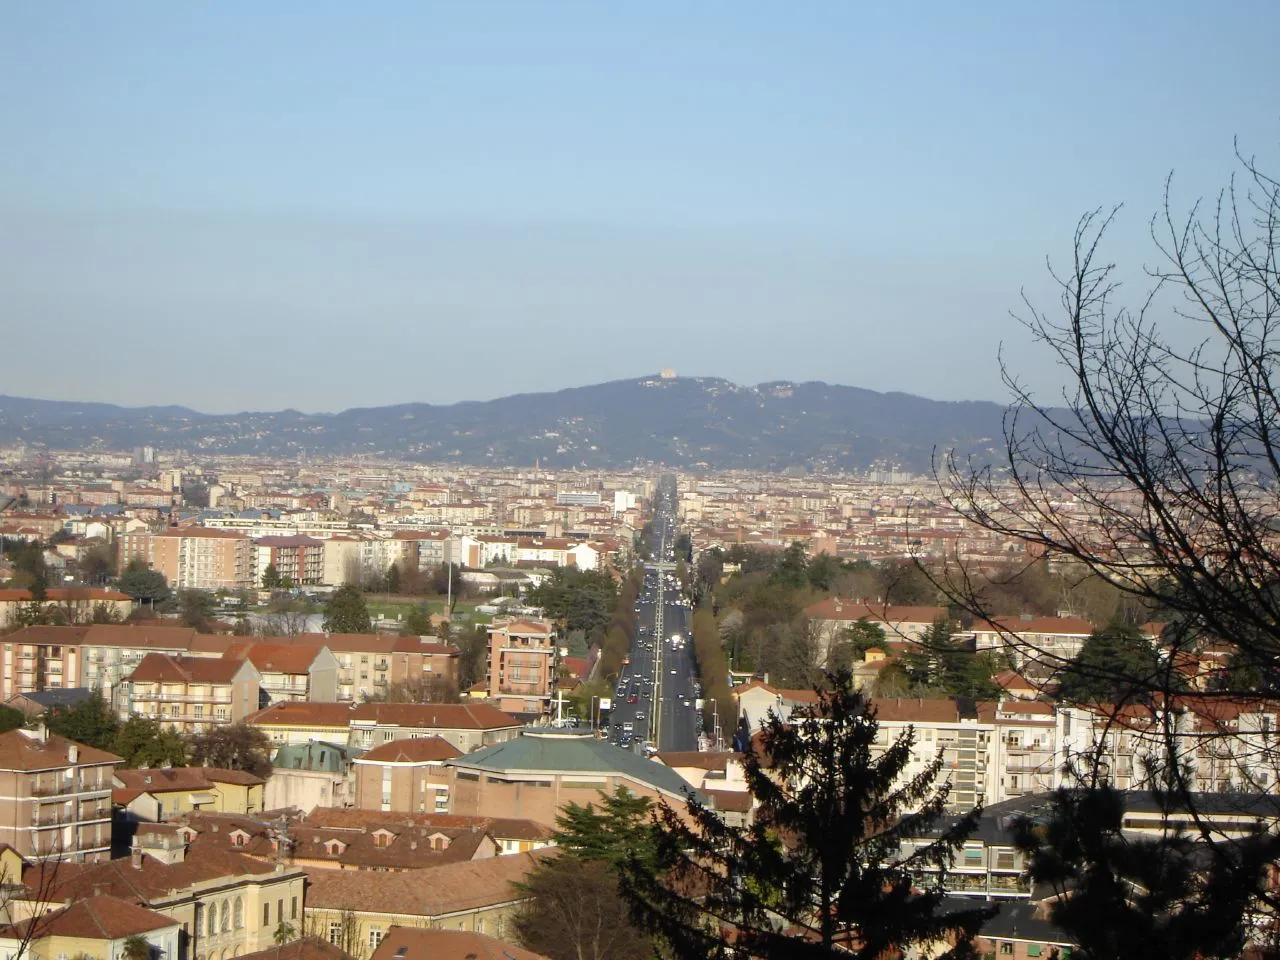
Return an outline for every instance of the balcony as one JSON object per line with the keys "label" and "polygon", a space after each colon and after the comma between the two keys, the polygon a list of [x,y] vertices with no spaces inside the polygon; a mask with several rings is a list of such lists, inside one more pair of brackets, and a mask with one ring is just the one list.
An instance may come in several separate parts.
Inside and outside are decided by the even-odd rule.
{"label": "balcony", "polygon": [[386,671],[389,667],[389,662],[385,660],[379,661],[374,664],[374,669],[378,671]]}
{"label": "balcony", "polygon": [[177,703],[181,704],[192,703],[230,704],[232,700],[230,695],[219,695],[165,694],[153,695],[135,695],[135,700],[165,703]]}
{"label": "balcony", "polygon": [[46,781],[33,783],[31,787],[31,796],[38,798],[60,796],[79,792],[80,788],[76,781],[74,779],[52,783]]}
{"label": "balcony", "polygon": [[60,808],[44,808],[32,817],[32,824],[39,827],[55,826],[76,823],[79,819],[74,812],[64,811]]}

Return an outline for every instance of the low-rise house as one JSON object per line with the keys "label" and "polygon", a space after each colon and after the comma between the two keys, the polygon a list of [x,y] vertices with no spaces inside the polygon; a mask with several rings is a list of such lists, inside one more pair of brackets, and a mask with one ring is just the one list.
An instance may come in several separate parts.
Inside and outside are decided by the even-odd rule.
{"label": "low-rise house", "polygon": [[326,742],[347,743],[351,736],[351,723],[355,708],[349,703],[314,703],[285,701],[272,704],[247,716],[245,722],[262,730],[275,744],[304,744],[313,740]]}
{"label": "low-rise house", "polygon": [[946,607],[919,605],[893,605],[876,602],[858,601],[837,597],[829,597],[804,609],[804,613],[815,623],[821,646],[820,656],[823,661],[844,630],[863,620],[884,630],[887,641],[894,643],[917,643],[937,620],[949,616]]}
{"label": "low-rise house", "polygon": [[555,825],[557,815],[570,803],[584,805],[623,786],[634,794],[682,807],[694,788],[673,770],[591,735],[548,729],[528,729],[515,739],[448,761],[451,813],[474,816],[530,819],[546,825]]}
{"label": "low-rise house", "polygon": [[996,913],[983,924],[973,944],[980,955],[1012,960],[1069,960],[1078,947],[1068,934],[1049,919],[1051,900],[1031,902],[1006,901],[999,904]]}
{"label": "low-rise house", "polygon": [[86,687],[62,687],[19,694],[10,698],[5,705],[20,711],[30,720],[45,716],[50,710],[70,708],[89,699],[94,691]]}
{"label": "low-rise house", "polygon": [[180,814],[202,811],[248,815],[264,809],[264,779],[243,771],[206,767],[184,767],[180,768],[134,769],[116,771],[112,799],[130,820],[157,822]]}
{"label": "low-rise house", "polygon": [[359,958],[370,958],[392,926],[410,926],[484,933],[501,939],[511,935],[514,915],[527,898],[513,884],[523,882],[550,850],[445,865],[423,870],[395,873],[361,872],[320,869],[308,870],[307,932],[322,936]]}
{"label": "low-rise house", "polygon": [[355,707],[350,724],[350,743],[353,748],[365,750],[396,739],[439,736],[464,753],[510,740],[518,734],[523,725],[518,719],[486,703],[460,704],[412,704],[364,703]]}
{"label": "low-rise house", "polygon": [[345,740],[340,744],[312,740],[306,743],[281,745],[273,754],[271,774],[267,780],[265,794],[265,810],[279,810],[289,808],[306,811],[318,806],[348,806],[354,802],[350,780],[352,756]]}
{"label": "low-rise house", "polygon": [[20,729],[0,734],[0,836],[0,843],[7,844],[20,856],[28,860],[95,861],[109,859],[111,844],[111,792],[115,768],[123,761],[113,754],[51,734],[40,723],[34,730]]}
{"label": "low-rise house", "polygon": [[176,960],[180,956],[181,925],[170,917],[115,896],[97,895],[77,900],[66,906],[44,912],[0,930],[0,953],[9,958],[26,954],[34,960],[73,957],[100,960],[123,960],[125,941],[133,937],[141,937],[150,945],[153,955]]}
{"label": "low-rise house", "polygon": [[125,703],[128,714],[155,720],[163,726],[185,734],[198,734],[213,726],[238,722],[257,709],[259,704],[261,674],[249,660],[178,656],[149,652],[141,661],[126,681]]}
{"label": "low-rise house", "polygon": [[[994,804],[984,809],[973,831],[967,836],[952,865],[943,875],[943,887],[948,894],[985,900],[1028,900],[1032,895],[1032,885],[1026,874],[1029,865],[1024,853],[1017,848],[1015,826],[1020,819],[1037,816],[1045,807],[1046,794],[1040,795]],[[899,855],[905,857],[918,848],[926,847],[955,823],[952,818],[943,818],[920,836],[904,838]],[[923,884],[932,885],[937,881],[937,867],[929,867],[921,877]]]}
{"label": "low-rise house", "polygon": [[354,761],[355,805],[360,808],[384,811],[448,813],[448,774],[445,761],[461,756],[461,752],[441,736],[393,740],[367,752]]}
{"label": "low-rise house", "polygon": [[486,859],[501,854],[499,843],[480,826],[445,827],[398,823],[374,822],[355,828],[297,824],[290,827],[290,859],[295,865],[306,868],[387,872],[423,869],[449,863]]}
{"label": "low-rise house", "polygon": [[370,960],[548,960],[542,955],[536,954],[485,934],[466,931],[391,926]]}
{"label": "low-rise house", "polygon": [[1027,615],[995,618],[975,623],[973,631],[976,652],[992,651],[1007,655],[1016,670],[1034,683],[1042,683],[1052,678],[1080,653],[1084,643],[1095,629],[1092,624],[1078,617],[1038,617]]}

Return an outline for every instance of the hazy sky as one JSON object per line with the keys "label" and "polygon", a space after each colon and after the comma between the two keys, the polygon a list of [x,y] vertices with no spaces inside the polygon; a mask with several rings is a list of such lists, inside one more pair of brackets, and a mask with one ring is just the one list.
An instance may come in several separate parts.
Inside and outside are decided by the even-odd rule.
{"label": "hazy sky", "polygon": [[1112,255],[1136,268],[1150,258],[1143,231],[1171,168],[1182,200],[1217,189],[1232,171],[1232,137],[1247,150],[1274,157],[1280,138],[1280,2],[768,2],[484,2],[0,2],[0,393],[133,404],[177,402],[212,411],[290,407],[318,411],[405,401],[454,402],[640,375],[664,367],[739,381],[819,379],[943,398],[1003,398],[995,358],[999,343],[1030,379],[1052,384],[1057,375],[1009,314],[1022,288],[1047,301],[1044,256],[1065,256],[1076,216],[1095,204],[1128,203]]}

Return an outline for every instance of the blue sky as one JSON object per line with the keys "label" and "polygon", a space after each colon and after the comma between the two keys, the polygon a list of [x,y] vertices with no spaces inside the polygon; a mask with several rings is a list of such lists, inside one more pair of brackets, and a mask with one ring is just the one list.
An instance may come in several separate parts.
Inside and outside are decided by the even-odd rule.
{"label": "blue sky", "polygon": [[1276,156],[1280,110],[1273,44],[1280,27],[1280,3],[1116,3],[591,2],[25,3],[9,0],[0,14],[0,359],[0,393],[138,404],[179,402],[209,411],[286,407],[320,411],[405,401],[451,402],[635,376],[665,367],[744,382],[817,379],[944,398],[1004,399],[995,358],[999,344],[1027,378],[1051,388],[1058,376],[1011,316],[1022,289],[1048,303],[1044,258],[1065,256],[1075,218],[1096,204],[1127,203],[1110,251],[1134,275],[1152,255],[1144,232],[1171,169],[1179,201],[1217,190],[1233,170],[1232,137],[1262,156]]}

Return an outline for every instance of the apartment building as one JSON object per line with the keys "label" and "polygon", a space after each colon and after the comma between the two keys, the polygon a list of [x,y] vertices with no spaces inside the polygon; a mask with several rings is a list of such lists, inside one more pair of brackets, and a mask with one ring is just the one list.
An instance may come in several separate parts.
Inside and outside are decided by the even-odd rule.
{"label": "apartment building", "polygon": [[245,722],[261,729],[275,744],[286,745],[306,744],[311,741],[346,744],[351,736],[351,724],[354,708],[349,702],[319,703],[281,701],[254,712],[245,718]]}
{"label": "apartment building", "polygon": [[274,566],[281,580],[299,586],[325,584],[325,541],[302,535],[287,536],[266,536],[253,541],[252,557],[253,563],[252,575],[255,585],[261,585],[263,575],[268,566]]}
{"label": "apartment building", "polygon": [[355,749],[369,750],[378,745],[395,740],[439,736],[463,753],[504,742],[516,737],[523,725],[521,721],[487,703],[467,704],[410,704],[365,703],[356,705],[350,716],[350,744]]}
{"label": "apartment building", "polygon": [[263,811],[265,780],[245,771],[206,767],[181,767],[154,769],[122,769],[116,771],[113,795],[114,802],[129,820],[157,822],[181,814],[196,812],[209,812],[251,815]]}
{"label": "apartment building", "polygon": [[186,734],[200,734],[210,726],[238,722],[259,708],[261,675],[252,662],[246,659],[178,656],[149,652],[126,680],[125,698],[129,714],[156,720],[167,728]]}
{"label": "apartment building", "polygon": [[903,774],[904,779],[917,775],[933,762],[938,753],[942,752],[943,764],[939,780],[952,785],[947,802],[948,809],[965,811],[994,800],[997,789],[995,703],[974,701],[968,698],[957,697],[945,699],[883,698],[874,700],[878,722],[877,745],[882,751],[910,728],[916,733],[911,760]]}
{"label": "apartment building", "polygon": [[189,651],[197,633],[194,628],[162,624],[143,623],[134,625],[99,624],[88,627],[80,641],[81,685],[97,690],[123,715],[128,715],[123,683],[148,653],[183,654]]}
{"label": "apartment building", "polygon": [[448,772],[444,762],[462,756],[461,752],[440,736],[395,740],[381,745],[365,753],[354,761],[355,805],[364,809],[413,813],[447,813],[449,809]]}
{"label": "apartment building", "polygon": [[192,641],[190,652],[196,656],[218,656],[231,660],[248,659],[259,672],[259,684],[265,702],[296,701],[334,702],[337,698],[337,678],[338,662],[324,643],[282,642],[271,639],[199,635]]}
{"label": "apartment building", "polygon": [[178,589],[195,589],[210,590],[250,588],[254,587],[252,543],[244,533],[205,527],[188,526],[168,529],[154,533],[124,533],[117,539],[120,569],[135,561],[164,574],[171,587]]}
{"label": "apartment building", "polygon": [[994,799],[1001,801],[1051,790],[1057,780],[1056,761],[1056,719],[1053,705],[1045,702],[1020,699],[1005,699],[996,704],[993,768],[998,781]]}
{"label": "apartment building", "polygon": [[973,630],[975,648],[978,652],[991,651],[1006,654],[1016,670],[1033,683],[1042,683],[1055,675],[1078,654],[1095,628],[1089,622],[1077,617],[1038,617],[1027,615],[1019,617],[1002,617],[976,623]]}
{"label": "apartment building", "polygon": [[526,714],[546,714],[554,697],[558,648],[554,626],[548,621],[519,618],[499,617],[489,625],[489,654],[486,688],[488,697],[499,709]]}
{"label": "apartment building", "polygon": [[23,588],[0,588],[0,630],[7,629],[15,623],[23,612],[35,607],[43,611],[57,610],[67,624],[81,624],[90,622],[98,608],[108,611],[111,615],[122,619],[131,613],[134,605],[131,597],[112,589],[100,587],[75,586],[62,588],[54,587],[47,589],[43,600],[35,602],[30,590]]}
{"label": "apartment building", "polygon": [[81,642],[88,631],[88,627],[39,627],[23,628],[3,638],[3,676],[0,682],[0,692],[6,700],[16,695],[53,689],[80,687],[82,657]]}
{"label": "apartment building", "polygon": [[121,760],[118,756],[48,733],[40,723],[35,730],[19,729],[0,734],[0,842],[6,843],[27,861],[93,861],[109,859],[111,850],[112,786],[114,771]]}
{"label": "apartment building", "polygon": [[451,531],[446,528],[426,530],[397,530],[393,536],[399,540],[409,540],[415,542],[417,565],[420,571],[427,572],[437,569],[444,564],[453,562],[453,544]]}
{"label": "apartment building", "polygon": [[424,683],[429,687],[438,683],[450,689],[457,689],[459,653],[457,647],[418,637],[401,637],[372,634],[303,634],[285,641],[295,643],[307,642],[322,643],[330,649],[337,661],[337,699],[343,701],[357,701],[368,695],[385,694],[391,685],[403,683]]}

